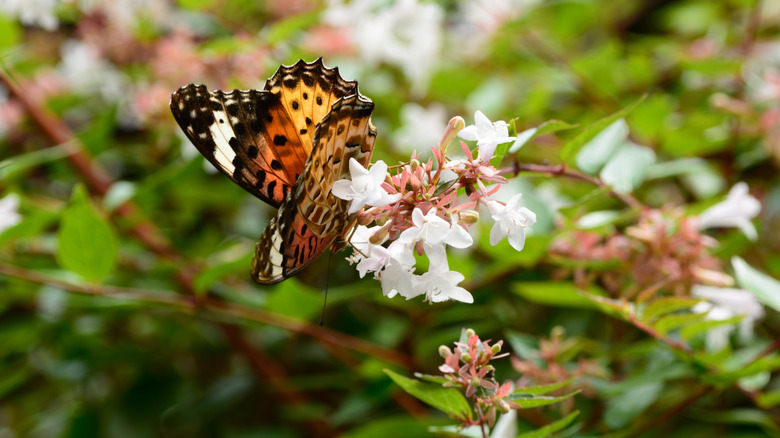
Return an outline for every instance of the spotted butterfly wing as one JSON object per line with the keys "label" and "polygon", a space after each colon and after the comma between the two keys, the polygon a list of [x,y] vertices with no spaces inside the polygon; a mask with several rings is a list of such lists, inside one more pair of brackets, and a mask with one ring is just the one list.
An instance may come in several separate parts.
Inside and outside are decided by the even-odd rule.
{"label": "spotted butterfly wing", "polygon": [[357,82],[343,80],[336,69],[325,68],[321,59],[311,63],[299,62],[292,66],[283,66],[267,81],[264,90],[235,91],[228,93],[221,91],[209,92],[205,86],[190,84],[173,93],[171,104],[173,115],[191,142],[213,165],[249,192],[279,209],[258,243],[252,265],[252,277],[262,284],[273,284],[291,276],[305,267],[327,248],[342,249],[354,225],[355,215],[347,215],[348,202],[335,197],[330,191],[334,181],[347,177],[349,158],[355,158],[365,167],[369,163],[376,132],[370,120],[374,102],[358,93]]}

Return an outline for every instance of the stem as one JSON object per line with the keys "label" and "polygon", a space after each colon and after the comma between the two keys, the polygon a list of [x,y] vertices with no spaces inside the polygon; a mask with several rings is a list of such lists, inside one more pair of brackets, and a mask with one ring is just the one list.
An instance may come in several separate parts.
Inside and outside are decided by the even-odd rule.
{"label": "stem", "polygon": [[585,181],[599,188],[608,187],[611,195],[618,199],[629,207],[639,209],[644,205],[631,195],[618,192],[613,189],[600,179],[575,170],[568,169],[565,164],[557,165],[521,164],[516,161],[511,166],[498,171],[499,175],[513,174],[516,175],[522,172],[529,172],[542,173],[550,175],[558,175],[580,180]]}

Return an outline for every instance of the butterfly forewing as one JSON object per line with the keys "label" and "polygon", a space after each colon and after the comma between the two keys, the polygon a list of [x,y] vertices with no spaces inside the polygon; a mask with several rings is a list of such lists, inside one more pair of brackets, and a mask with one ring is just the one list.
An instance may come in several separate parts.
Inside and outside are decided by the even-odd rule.
{"label": "butterfly forewing", "polygon": [[354,158],[367,168],[377,132],[369,120],[374,104],[368,99],[358,94],[341,99],[336,102],[318,127],[315,136],[315,144],[302,175],[257,244],[252,266],[252,274],[255,280],[264,284],[273,284],[295,274],[335,242],[341,244],[348,236],[354,223],[355,215],[347,215],[349,202],[335,197],[330,190],[334,182],[349,177],[349,158]]}
{"label": "butterfly forewing", "polygon": [[266,284],[276,283],[298,272],[329,247],[342,248],[354,226],[356,215],[347,215],[348,202],[335,197],[330,191],[334,182],[349,176],[349,159],[354,158],[367,168],[377,133],[370,121],[374,102],[358,93],[357,82],[341,79],[337,68],[329,69],[319,60],[308,64],[301,60],[292,66],[281,66],[266,83],[264,90],[231,91],[208,91],[205,86],[190,84],[173,93],[171,104],[173,115],[190,140],[212,164],[249,192],[272,205],[280,207],[258,243],[252,265],[252,276],[256,281]]}

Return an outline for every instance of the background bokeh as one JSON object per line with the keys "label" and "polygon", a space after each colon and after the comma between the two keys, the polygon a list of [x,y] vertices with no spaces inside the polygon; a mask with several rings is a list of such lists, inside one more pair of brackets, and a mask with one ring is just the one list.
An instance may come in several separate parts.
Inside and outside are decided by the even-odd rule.
{"label": "background bokeh", "polygon": [[[453,423],[403,392],[381,371],[388,367],[404,374],[438,372],[438,346],[457,340],[463,327],[473,327],[484,339],[507,339],[506,349],[536,359],[537,369],[505,359],[496,362],[498,380],[517,378],[519,369],[541,383],[579,376],[582,393],[568,404],[520,416],[519,428],[526,431],[577,409],[582,412],[569,436],[778,436],[778,384],[771,373],[780,363],[775,356],[755,391],[701,379],[702,371],[657,340],[571,293],[570,264],[549,254],[550,242],[573,222],[555,212],[593,191],[591,184],[539,174],[522,174],[509,185],[538,216],[522,252],[487,243],[488,225],[472,227],[478,246],[450,255],[450,267],[463,273],[476,302],[435,304],[384,298],[378,282],[358,275],[341,254],[321,258],[300,275],[270,288],[253,284],[247,274],[254,245],[274,211],[210,168],[179,130],[168,109],[170,94],[185,83],[204,83],[211,89],[260,88],[280,65],[323,57],[377,104],[373,120],[379,132],[374,158],[403,163],[414,150],[427,159],[451,116],[461,115],[470,125],[477,109],[493,120],[511,120],[518,132],[552,119],[585,126],[648,95],[627,117],[632,142],[651,148],[659,160],[635,195],[646,205],[700,213],[739,181],[747,182],[764,207],[756,222],[760,239],[753,243],[737,230],[718,230],[716,256],[726,261],[736,253],[770,276],[780,276],[780,37],[780,2],[753,0],[622,1],[448,0],[265,1],[231,0],[0,0],[0,57],[3,73],[47,118],[68,127],[109,180],[102,194],[72,160],[75,145],[52,135],[7,86],[0,89],[0,189],[20,202],[2,212],[0,239],[0,437],[165,437],[428,436],[427,426]],[[57,243],[63,213],[81,196],[73,188],[86,182],[92,204],[115,240],[116,263],[87,279],[73,272]],[[780,328],[776,312],[769,309],[748,340],[734,336],[717,361],[735,363],[766,348]],[[558,164],[561,146],[580,131],[576,129],[538,137],[516,156],[523,163]],[[329,270],[329,291],[324,328],[317,327]],[[760,402],[749,393],[759,390],[776,396]],[[591,210],[616,203],[604,196]],[[537,356],[544,346],[554,357]]]}

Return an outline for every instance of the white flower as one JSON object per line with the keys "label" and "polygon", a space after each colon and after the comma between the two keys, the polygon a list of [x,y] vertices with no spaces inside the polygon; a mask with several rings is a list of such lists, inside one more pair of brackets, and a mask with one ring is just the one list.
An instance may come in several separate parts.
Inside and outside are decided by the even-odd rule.
{"label": "white flower", "polygon": [[[743,319],[739,323],[740,334],[743,339],[749,339],[752,335],[753,324],[765,314],[762,306],[757,300],[753,293],[745,290],[729,288],[719,288],[710,286],[694,285],[691,290],[693,296],[703,298],[708,301],[698,303],[692,310],[698,313],[708,312],[706,318],[710,320],[726,320],[742,315]],[[721,351],[728,343],[729,334],[735,329],[734,325],[720,325],[708,331],[706,341],[709,351]]]}
{"label": "white flower", "polygon": [[450,271],[445,258],[443,263],[431,264],[429,271],[419,276],[415,276],[413,280],[414,290],[414,296],[425,294],[425,300],[431,302],[442,302],[450,299],[467,303],[473,303],[473,297],[467,290],[456,285],[464,280],[465,276],[459,272],[454,271]]}
{"label": "white flower", "polygon": [[368,205],[378,207],[385,206],[400,199],[400,194],[390,195],[381,187],[382,182],[384,181],[387,173],[387,166],[382,160],[378,161],[372,166],[370,170],[365,169],[356,159],[350,158],[349,166],[350,170],[351,181],[344,179],[337,181],[333,184],[332,193],[339,198],[352,201],[347,214],[353,214],[360,210],[363,206]]}
{"label": "white flower", "polygon": [[377,273],[377,277],[379,278],[384,296],[391,298],[398,294],[406,298],[407,300],[417,295],[413,288],[413,280],[415,276],[412,272],[411,268],[404,267],[402,263],[395,259],[391,259],[383,270]]}
{"label": "white flower", "polygon": [[476,141],[479,148],[478,155],[478,161],[487,162],[493,157],[496,147],[500,144],[511,142],[517,137],[508,137],[508,124],[503,121],[498,121],[493,123],[479,110],[475,112],[475,125],[470,125],[461,130],[458,134],[459,137],[468,141]]}
{"label": "white flower", "polygon": [[403,231],[397,241],[407,244],[412,244],[421,240],[426,247],[426,253],[428,253],[428,248],[437,248],[445,244],[458,248],[465,248],[472,245],[473,240],[466,230],[455,222],[451,223],[436,215],[436,208],[431,208],[425,216],[419,208],[415,208],[412,213],[412,217],[413,227]]}
{"label": "white flower", "polygon": [[16,225],[21,222],[22,216],[18,213],[19,201],[18,196],[14,194],[10,194],[0,199],[0,234],[7,229]]}
{"label": "white flower", "polygon": [[743,182],[739,182],[731,188],[725,200],[711,207],[703,212],[699,217],[699,229],[703,229],[717,227],[737,227],[751,240],[755,241],[757,237],[757,233],[754,225],[752,224],[751,219],[758,215],[761,209],[761,204],[757,199],[750,195],[747,184]]}
{"label": "white flower", "polygon": [[2,0],[0,3],[0,11],[5,15],[12,17],[17,17],[24,25],[36,25],[48,31],[53,31],[57,29],[58,24],[58,20],[54,13],[56,7],[59,1],[57,0]]}
{"label": "white flower", "polygon": [[525,241],[525,228],[533,225],[536,221],[536,215],[526,207],[518,207],[522,194],[516,194],[509,199],[505,206],[496,201],[490,200],[485,201],[495,221],[490,233],[490,244],[496,246],[503,238],[508,236],[508,240],[511,246],[519,251],[523,249]]}
{"label": "white flower", "polygon": [[356,0],[346,4],[341,0],[329,0],[327,9],[322,16],[322,21],[332,26],[344,27],[350,32],[353,43],[360,54],[360,58],[370,65],[386,62],[397,65],[412,84],[412,93],[419,95],[425,91],[431,72],[437,65],[441,44],[442,28],[444,15],[442,9],[437,4],[415,0],[403,0],[392,2],[373,0]]}

